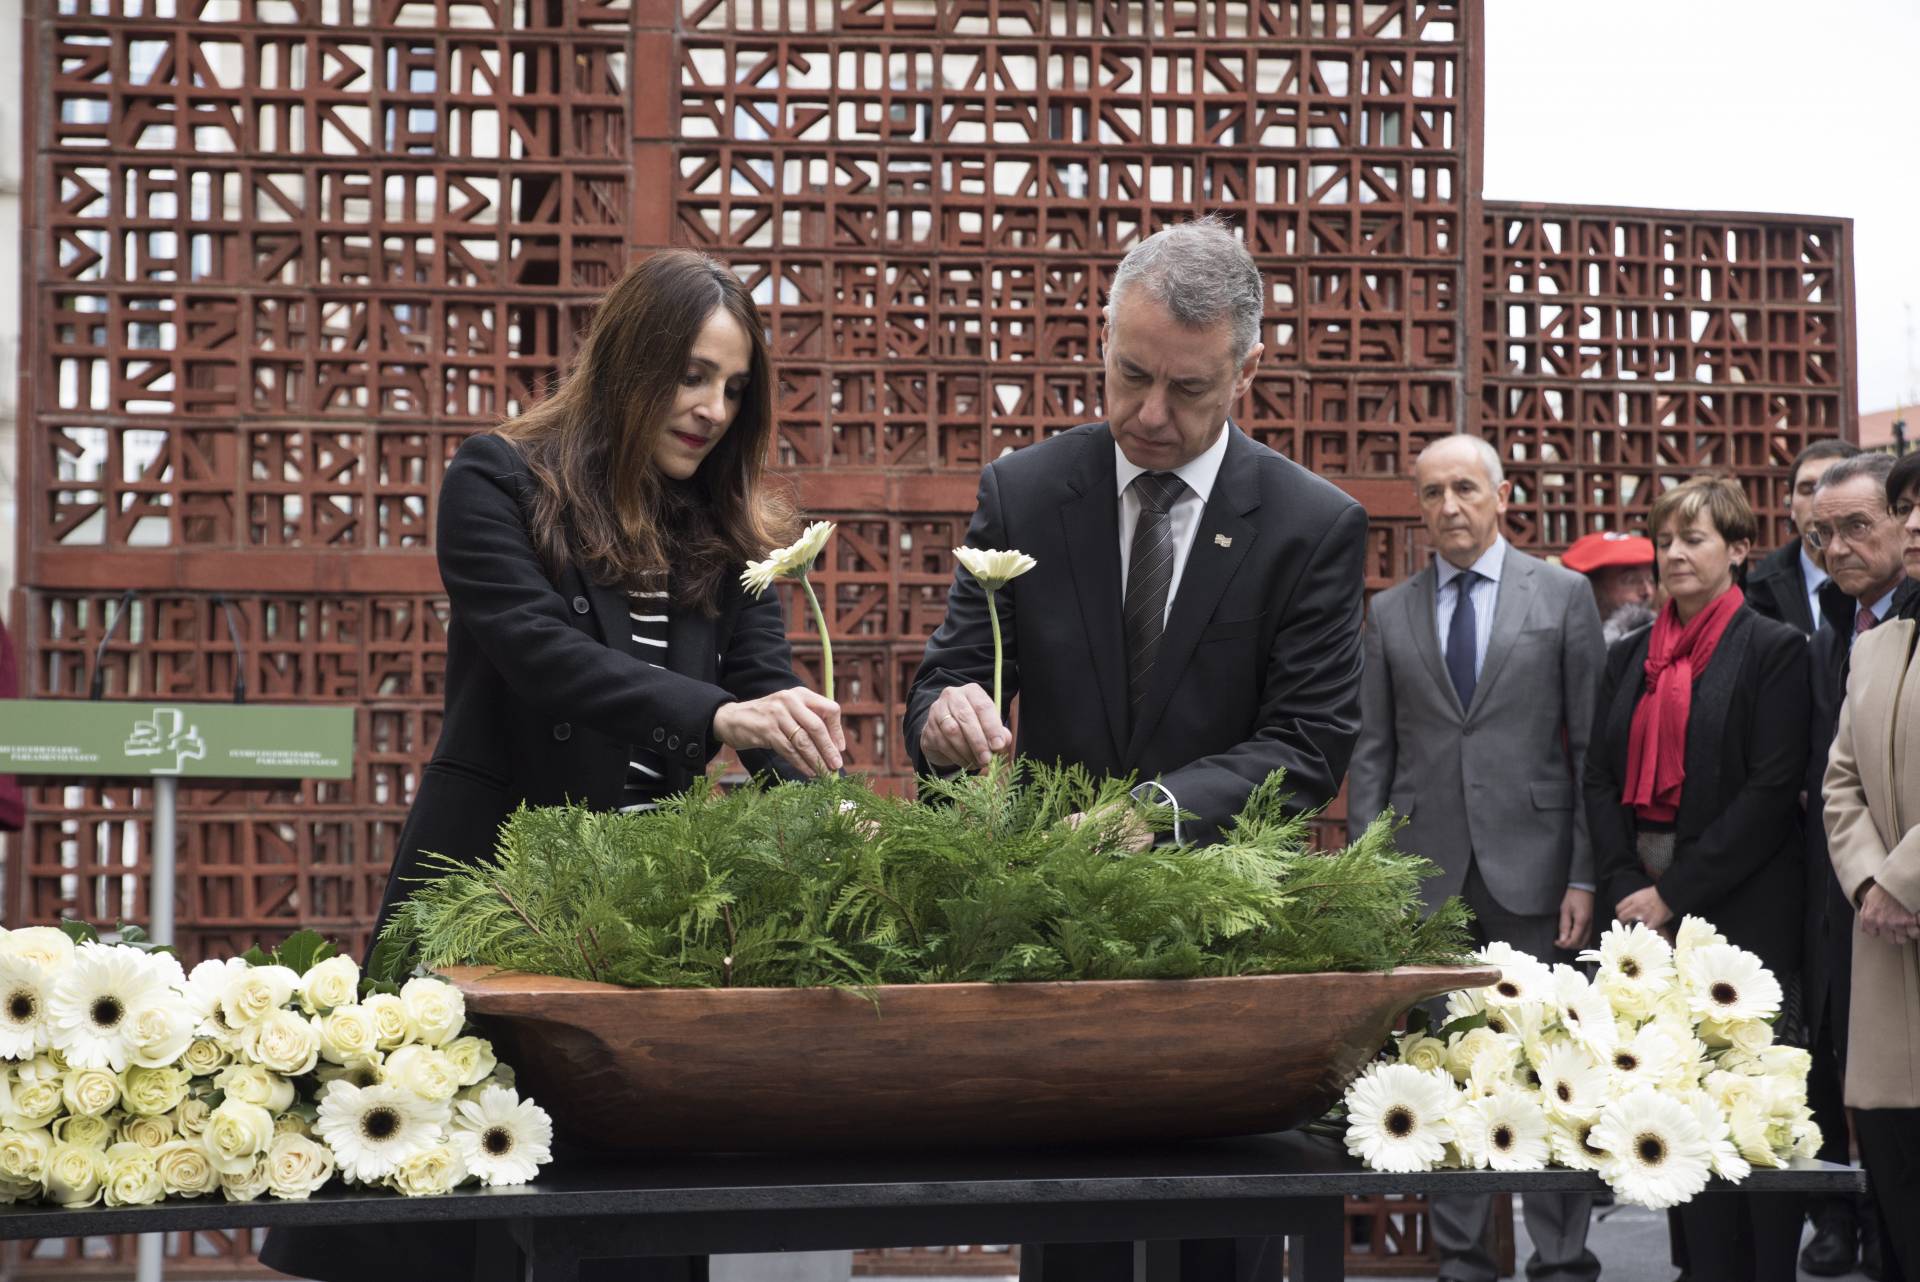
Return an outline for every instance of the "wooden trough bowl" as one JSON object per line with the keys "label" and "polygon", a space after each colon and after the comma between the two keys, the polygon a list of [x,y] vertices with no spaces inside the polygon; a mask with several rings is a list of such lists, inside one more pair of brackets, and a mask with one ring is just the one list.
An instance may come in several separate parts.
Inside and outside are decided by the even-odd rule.
{"label": "wooden trough bowl", "polygon": [[466,967],[444,969],[531,1093],[569,1137],[598,1148],[628,1151],[731,1151],[912,1146],[997,1146],[1221,1137],[1289,1129],[1324,1113],[1382,1044],[1399,1015],[1422,999],[1496,981],[1497,968],[1405,968],[1383,973],[1330,973],[1182,980],[880,986],[862,993],[830,989],[629,989],[597,983]]}

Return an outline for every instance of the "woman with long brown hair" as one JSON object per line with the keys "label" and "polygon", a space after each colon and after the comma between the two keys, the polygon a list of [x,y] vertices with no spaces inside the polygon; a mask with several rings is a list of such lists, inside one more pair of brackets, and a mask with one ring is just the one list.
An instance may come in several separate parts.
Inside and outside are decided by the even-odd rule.
{"label": "woman with long brown hair", "polygon": [[[603,810],[646,808],[689,785],[724,744],[753,768],[774,765],[771,754],[813,773],[840,768],[846,747],[836,704],[803,688],[791,669],[781,606],[772,591],[753,595],[739,584],[744,563],[791,539],[795,515],[765,484],[773,379],[761,321],[749,294],[724,265],[692,252],[665,251],[635,266],[604,299],[573,371],[546,402],[459,447],[438,493],[437,560],[449,601],[444,725],[401,836],[377,922],[382,925],[423,874],[426,852],[477,861],[492,853],[499,824],[518,806],[572,802]],[[471,1277],[476,1261],[471,1225],[435,1230],[275,1231],[260,1258],[272,1268],[329,1281]],[[605,1261],[606,1276],[691,1281],[705,1277],[705,1260]]]}

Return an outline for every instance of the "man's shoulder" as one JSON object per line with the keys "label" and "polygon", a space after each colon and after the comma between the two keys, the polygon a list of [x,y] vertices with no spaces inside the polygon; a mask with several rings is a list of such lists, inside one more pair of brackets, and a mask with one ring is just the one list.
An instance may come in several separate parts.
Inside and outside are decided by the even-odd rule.
{"label": "man's shoulder", "polygon": [[1583,588],[1590,590],[1589,582],[1585,575],[1561,565],[1520,549],[1509,542],[1506,566],[1531,577],[1537,586],[1560,596],[1577,592]]}
{"label": "man's shoulder", "polygon": [[1111,449],[1111,434],[1106,423],[1102,421],[1078,425],[993,460],[987,466],[999,479],[1020,478],[1036,475],[1059,475],[1060,469],[1075,465],[1085,457],[1086,452],[1104,444]]}
{"label": "man's shoulder", "polygon": [[1225,466],[1248,470],[1265,496],[1282,496],[1292,515],[1329,521],[1350,509],[1358,508],[1360,503],[1338,485],[1240,431],[1240,452],[1237,456],[1230,454]]}
{"label": "man's shoulder", "polygon": [[1800,557],[1800,542],[1795,538],[1758,561],[1749,576],[1749,583],[1754,584],[1778,577],[1797,577]]}

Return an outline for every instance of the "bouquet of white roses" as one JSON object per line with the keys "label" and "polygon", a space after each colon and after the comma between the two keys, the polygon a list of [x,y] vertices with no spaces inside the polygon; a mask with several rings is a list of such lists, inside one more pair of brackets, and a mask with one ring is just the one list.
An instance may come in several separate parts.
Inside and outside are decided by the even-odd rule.
{"label": "bouquet of white roses", "polygon": [[47,1200],[67,1207],[139,1205],[175,1196],[304,1198],[334,1179],[411,1194],[442,1193],[470,1180],[488,1184],[525,1183],[550,1156],[551,1125],[544,1111],[517,1096],[510,1067],[497,1062],[489,1042],[467,1033],[461,992],[435,976],[373,980],[311,930],[298,933],[273,953],[200,963],[190,972],[130,927],[111,945],[82,923],[0,931],[0,1201]]}
{"label": "bouquet of white roses", "polygon": [[1737,1183],[1755,1166],[1776,1167],[1816,1152],[1822,1140],[1806,1101],[1807,1051],[1772,1043],[1782,987],[1753,954],[1730,945],[1704,919],[1686,917],[1673,944],[1641,925],[1615,925],[1580,959],[1599,963],[1593,981],[1570,965],[1547,965],[1506,945],[1492,944],[1475,955],[1502,970],[1497,984],[1449,996],[1446,1023],[1433,1036],[1418,1028],[1397,1039],[1397,1059],[1375,1063],[1346,1093],[1347,1148],[1374,1169],[1405,1172],[1454,1167],[1523,1171],[1555,1166],[1598,1171],[1622,1200],[1658,1209],[1690,1200],[1713,1174]]}

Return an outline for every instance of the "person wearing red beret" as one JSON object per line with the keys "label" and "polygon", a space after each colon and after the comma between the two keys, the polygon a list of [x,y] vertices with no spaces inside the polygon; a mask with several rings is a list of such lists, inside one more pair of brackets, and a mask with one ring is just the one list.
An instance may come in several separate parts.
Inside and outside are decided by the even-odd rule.
{"label": "person wearing red beret", "polygon": [[1654,546],[1645,536],[1609,531],[1588,534],[1575,542],[1561,558],[1562,565],[1589,578],[1603,623],[1603,635],[1608,645],[1654,619]]}

